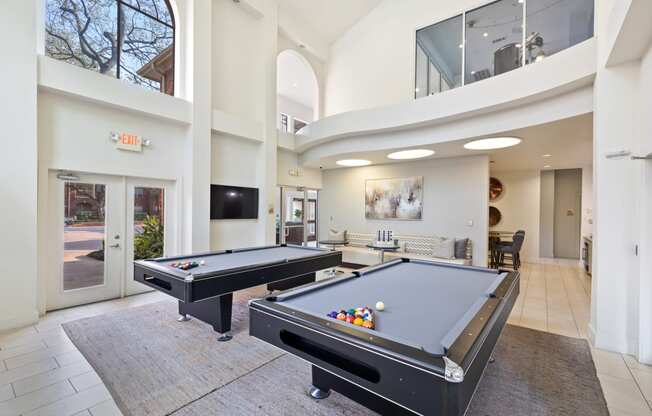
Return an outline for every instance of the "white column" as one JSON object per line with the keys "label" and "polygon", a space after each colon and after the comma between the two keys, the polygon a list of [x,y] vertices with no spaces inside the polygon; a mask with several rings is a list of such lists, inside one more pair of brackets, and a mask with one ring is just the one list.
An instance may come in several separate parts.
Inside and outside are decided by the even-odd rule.
{"label": "white column", "polygon": [[261,40],[264,44],[265,61],[264,68],[264,90],[261,95],[261,100],[264,100],[264,136],[265,140],[260,149],[259,154],[260,167],[257,172],[260,189],[260,223],[257,240],[265,244],[271,244],[275,242],[275,214],[273,210],[275,205],[277,181],[277,144],[278,140],[277,125],[277,65],[278,21],[278,5],[276,0],[267,0],[264,5],[264,15],[261,20],[263,27],[263,36]]}
{"label": "white column", "polygon": [[598,43],[598,66],[594,89],[594,209],[592,302],[590,333],[597,347],[624,353],[638,354],[639,322],[640,261],[636,254],[636,248],[640,241],[640,225],[639,199],[641,192],[641,164],[627,158],[608,159],[604,156],[610,152],[621,150],[637,151],[641,140],[640,131],[641,123],[640,80],[640,62],[632,62],[612,67],[605,66],[610,46],[606,41],[610,27],[608,23],[613,4],[613,0],[601,0],[596,3],[597,13],[596,35]]}
{"label": "white column", "polygon": [[210,186],[211,164],[211,128],[212,100],[211,89],[212,75],[212,33],[211,29],[212,7],[212,2],[205,0],[193,0],[188,2],[190,10],[187,23],[188,28],[187,32],[189,39],[185,46],[189,48],[188,65],[191,75],[187,78],[190,83],[193,105],[192,125],[190,129],[186,170],[183,187],[184,191],[184,252],[191,252],[209,251],[210,246]]}
{"label": "white column", "polygon": [[2,148],[0,152],[0,231],[0,278],[2,285],[0,292],[0,302],[2,313],[0,317],[0,330],[22,326],[38,320],[37,302],[37,108],[36,5],[34,1],[20,0],[3,0],[0,4],[0,38],[3,39],[3,59],[0,65],[0,76],[3,81],[0,105],[0,123],[2,130],[0,137]]}

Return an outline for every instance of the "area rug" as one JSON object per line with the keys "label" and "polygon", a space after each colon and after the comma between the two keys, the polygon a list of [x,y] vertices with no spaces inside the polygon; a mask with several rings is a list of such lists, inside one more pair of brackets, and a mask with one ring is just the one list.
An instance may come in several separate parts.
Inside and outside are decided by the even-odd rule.
{"label": "area rug", "polygon": [[[125,416],[160,415],[188,416],[221,415],[374,415],[370,411],[334,392],[327,400],[315,401],[307,395],[310,379],[310,366],[304,362],[248,335],[247,296],[239,296],[234,300],[233,321],[234,340],[219,344],[211,327],[197,320],[181,323],[177,322],[176,302],[163,302],[106,314],[65,324],[64,330],[100,376]],[[608,411],[586,340],[570,338],[514,326],[506,326],[494,352],[495,362],[488,366],[467,412],[468,416],[565,415],[608,416]]]}

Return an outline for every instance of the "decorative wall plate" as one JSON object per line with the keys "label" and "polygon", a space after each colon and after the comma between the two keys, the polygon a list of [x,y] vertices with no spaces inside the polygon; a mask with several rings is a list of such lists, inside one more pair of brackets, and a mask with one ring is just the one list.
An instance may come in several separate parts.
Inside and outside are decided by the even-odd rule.
{"label": "decorative wall plate", "polygon": [[490,201],[494,201],[500,198],[502,195],[504,191],[504,187],[501,181],[495,177],[491,177],[490,180],[489,191],[489,195]]}
{"label": "decorative wall plate", "polygon": [[502,219],[502,214],[499,209],[493,206],[489,206],[489,226],[492,227],[498,225]]}

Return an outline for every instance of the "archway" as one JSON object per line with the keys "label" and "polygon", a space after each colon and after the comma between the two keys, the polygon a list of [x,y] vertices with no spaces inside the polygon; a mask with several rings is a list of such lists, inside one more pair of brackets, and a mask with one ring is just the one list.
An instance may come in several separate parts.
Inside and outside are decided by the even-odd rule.
{"label": "archway", "polygon": [[296,133],[305,125],[319,118],[319,87],[316,74],[307,59],[297,51],[288,49],[279,53],[277,60],[277,101],[279,117],[278,124],[279,129],[292,133]]}

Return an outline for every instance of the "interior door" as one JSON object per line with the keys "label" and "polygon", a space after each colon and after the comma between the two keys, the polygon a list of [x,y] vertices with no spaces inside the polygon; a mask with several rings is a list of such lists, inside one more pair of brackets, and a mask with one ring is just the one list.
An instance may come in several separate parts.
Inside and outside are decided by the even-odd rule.
{"label": "interior door", "polygon": [[580,169],[555,170],[555,199],[554,222],[554,256],[557,258],[580,259],[581,210],[581,189],[582,173]]}
{"label": "interior door", "polygon": [[283,187],[281,193],[281,227],[282,231],[281,236],[283,242],[288,244],[303,245],[305,240],[305,225],[304,221],[305,193],[302,189],[287,187]]}
{"label": "interior door", "polygon": [[133,276],[133,260],[153,258],[177,254],[176,244],[176,198],[174,182],[135,178],[126,178],[126,193],[127,197],[126,212],[125,265],[125,295],[131,295],[152,290],[146,286],[134,281]]}
{"label": "interior door", "polygon": [[123,255],[124,205],[124,179],[117,177],[98,175],[72,175],[62,176],[52,171],[49,178],[49,225],[50,265],[48,269],[53,271],[47,278],[47,310],[51,310],[120,297],[124,259]]}

